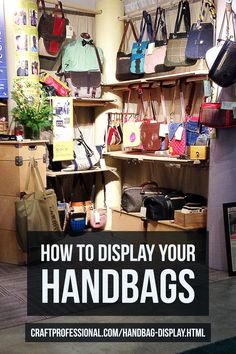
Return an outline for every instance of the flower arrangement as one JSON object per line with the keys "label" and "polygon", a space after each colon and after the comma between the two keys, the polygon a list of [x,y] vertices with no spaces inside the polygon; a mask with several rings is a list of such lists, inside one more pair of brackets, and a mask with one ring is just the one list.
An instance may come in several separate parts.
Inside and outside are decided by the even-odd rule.
{"label": "flower arrangement", "polygon": [[46,92],[43,87],[39,82],[35,82],[27,80],[20,80],[15,80],[13,84],[12,94],[12,98],[15,102],[17,106],[12,109],[12,113],[14,121],[19,123],[26,127],[39,132],[44,129],[51,127],[52,123],[53,114],[53,110],[48,99]]}

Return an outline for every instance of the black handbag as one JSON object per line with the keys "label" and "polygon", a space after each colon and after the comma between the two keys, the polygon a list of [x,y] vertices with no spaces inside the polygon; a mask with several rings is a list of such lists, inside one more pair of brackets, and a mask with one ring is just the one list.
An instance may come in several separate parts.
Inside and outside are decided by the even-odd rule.
{"label": "black handbag", "polygon": [[236,81],[236,42],[233,41],[229,39],[227,39],[222,47],[211,68],[209,72],[209,78],[213,81],[218,85],[222,87],[227,87],[235,83]]}
{"label": "black handbag", "polygon": [[[188,0],[184,1],[180,1],[178,7],[178,11],[176,20],[175,25],[174,32],[170,34],[167,46],[167,50],[166,54],[165,63],[164,63],[166,67],[187,66],[195,64],[196,60],[186,58],[185,51],[187,43],[187,39],[191,24],[190,10]],[[179,32],[181,26],[182,20],[184,20],[185,32]]]}
{"label": "black handbag", "polygon": [[[213,47],[213,41],[214,27],[212,23],[205,23],[202,18],[205,11],[206,4],[205,0],[202,0],[201,10],[200,11],[199,19],[196,24],[195,22],[192,26],[189,33],[187,43],[185,54],[187,59],[198,59],[205,58],[205,53],[206,55],[207,50]],[[211,11],[210,13],[213,21],[215,18],[214,13]]]}
{"label": "black handbag", "polygon": [[146,219],[156,221],[161,220],[170,220],[174,219],[174,209],[172,201],[167,197],[163,195],[159,195],[155,196],[150,196],[145,198],[144,201],[144,207],[146,207]]}
{"label": "black handbag", "polygon": [[131,60],[131,53],[125,53],[122,49],[124,45],[125,40],[129,26],[130,26],[135,40],[137,43],[138,39],[138,38],[133,24],[131,20],[130,20],[125,23],[125,25],[124,32],[122,38],[117,54],[116,63],[116,79],[120,81],[130,80],[137,79],[143,77],[143,74],[134,74],[130,72]]}

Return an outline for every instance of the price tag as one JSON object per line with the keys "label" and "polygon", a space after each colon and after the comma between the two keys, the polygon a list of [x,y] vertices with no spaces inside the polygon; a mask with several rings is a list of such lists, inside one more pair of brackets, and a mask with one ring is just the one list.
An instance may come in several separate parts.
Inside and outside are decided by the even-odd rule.
{"label": "price tag", "polygon": [[101,219],[100,220],[100,215],[98,211],[95,211],[94,213],[95,223],[98,224],[99,224]]}
{"label": "price tag", "polygon": [[234,110],[232,109],[236,108],[236,102],[234,102],[222,101],[221,105],[221,109],[226,110]]}
{"label": "price tag", "polygon": [[71,25],[67,25],[66,28],[66,38],[71,39],[73,36],[73,29]]}
{"label": "price tag", "polygon": [[182,136],[184,128],[181,126],[180,126],[175,133],[175,139],[180,141],[182,138]]}
{"label": "price tag", "polygon": [[141,217],[146,218],[146,211],[147,211],[146,207],[141,207],[140,211]]}
{"label": "price tag", "polygon": [[168,135],[168,124],[165,124],[161,123],[159,129],[159,136],[161,137],[165,137],[166,135],[167,133]]}
{"label": "price tag", "polygon": [[153,42],[151,43],[149,43],[147,53],[149,55],[151,55],[155,47],[155,43]]}
{"label": "price tag", "polygon": [[106,164],[105,159],[101,158],[100,161],[100,168],[105,169],[106,168]]}
{"label": "price tag", "polygon": [[204,80],[204,97],[210,97],[211,95],[211,85],[209,80]]}

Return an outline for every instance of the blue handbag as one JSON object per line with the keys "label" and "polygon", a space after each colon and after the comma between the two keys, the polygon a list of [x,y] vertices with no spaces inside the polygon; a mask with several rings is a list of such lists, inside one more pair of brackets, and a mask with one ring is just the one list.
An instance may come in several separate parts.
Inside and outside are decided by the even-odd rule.
{"label": "blue handbag", "polygon": [[206,7],[210,14],[211,19],[212,23],[216,17],[216,12],[214,2],[212,2],[211,7],[207,4],[206,0],[202,0],[201,8],[198,21],[193,24],[189,32],[188,37],[185,53],[187,59],[198,59],[205,58],[205,55],[208,50],[213,47],[214,27],[211,22],[203,22],[203,16],[206,12]]}
{"label": "blue handbag", "polygon": [[[152,23],[150,14],[147,13],[147,11],[143,11],[143,16],[140,25],[140,35],[137,42],[134,42],[132,47],[131,56],[131,63],[130,70],[132,74],[144,74],[144,61],[146,50],[149,44],[152,40],[153,34]],[[148,40],[144,41],[142,41],[147,26]]]}

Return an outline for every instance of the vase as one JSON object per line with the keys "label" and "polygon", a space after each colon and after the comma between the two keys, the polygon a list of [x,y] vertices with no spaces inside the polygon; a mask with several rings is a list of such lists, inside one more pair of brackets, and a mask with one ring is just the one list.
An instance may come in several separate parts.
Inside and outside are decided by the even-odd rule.
{"label": "vase", "polygon": [[40,130],[37,126],[37,128],[30,128],[32,127],[25,126],[24,129],[24,138],[26,139],[39,140],[40,138]]}

